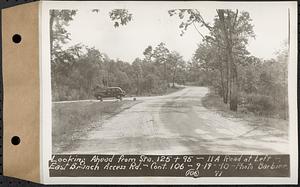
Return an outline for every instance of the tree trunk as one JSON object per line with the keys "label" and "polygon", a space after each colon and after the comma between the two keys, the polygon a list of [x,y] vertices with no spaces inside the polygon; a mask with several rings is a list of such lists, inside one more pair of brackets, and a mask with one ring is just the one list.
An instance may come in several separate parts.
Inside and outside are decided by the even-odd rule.
{"label": "tree trunk", "polygon": [[231,74],[231,62],[229,58],[229,52],[228,52],[230,47],[229,42],[228,34],[226,25],[225,23],[224,10],[220,9],[216,11],[222,24],[222,30],[224,34],[225,37],[224,38],[227,50],[226,53],[226,77],[227,75],[226,81],[227,85],[226,87],[226,91],[224,101],[225,104],[229,103],[228,102],[228,98],[230,98],[230,95],[229,97],[231,78],[230,80]]}
{"label": "tree trunk", "polygon": [[[225,17],[224,14],[224,10],[220,9],[218,10],[217,11],[218,15],[222,24],[222,29],[225,37],[226,51],[226,57],[228,64],[228,72],[227,83],[229,83],[228,92],[229,90],[230,106],[230,110],[237,111],[238,98],[238,94],[237,69],[235,64],[234,61],[232,49],[233,49],[232,37],[232,33],[234,29],[236,22],[238,11],[236,12],[233,25],[226,25]],[[228,13],[227,18],[230,18],[230,13],[229,15]]]}
{"label": "tree trunk", "polygon": [[174,89],[175,85],[175,81],[176,69],[175,69],[173,73],[172,82],[172,86]]}
{"label": "tree trunk", "polygon": [[167,79],[166,70],[166,60],[164,63],[164,80],[168,83]]}
{"label": "tree trunk", "polygon": [[[221,56],[219,55],[218,56],[218,63],[220,63],[220,67],[217,69],[220,71],[220,75],[221,89],[221,94],[224,104],[226,100],[225,99],[225,94],[226,96],[225,92],[224,79],[223,71],[224,71],[223,67],[224,68]],[[218,48],[218,54],[222,54],[221,53],[221,52],[220,48]],[[218,47],[219,47],[219,43],[218,42]]]}
{"label": "tree trunk", "polygon": [[230,106],[230,110],[235,111],[237,111],[238,101],[238,89],[237,72],[237,68],[233,58],[232,49],[231,45],[229,43],[229,47],[227,50],[229,58],[229,69],[230,73],[229,82],[229,90]]}
{"label": "tree trunk", "polygon": [[109,81],[110,77],[110,74],[108,70],[107,75],[107,83],[106,87],[109,87],[109,85],[110,79]]}
{"label": "tree trunk", "polygon": [[235,66],[231,69],[233,70],[232,73],[232,84],[231,89],[230,106],[230,110],[235,111],[237,111],[238,107],[238,89],[237,72],[237,68]]}
{"label": "tree trunk", "polygon": [[221,83],[221,92],[223,100],[224,104],[225,102],[225,91],[224,84],[223,71],[221,67],[219,70],[220,71]]}
{"label": "tree trunk", "polygon": [[136,94],[139,95],[140,95],[140,86],[139,75],[136,75],[137,81],[137,90]]}
{"label": "tree trunk", "polygon": [[227,56],[226,59],[226,85],[225,94],[224,103],[227,104],[228,102],[229,93],[230,87],[230,70],[228,56],[226,55]]}

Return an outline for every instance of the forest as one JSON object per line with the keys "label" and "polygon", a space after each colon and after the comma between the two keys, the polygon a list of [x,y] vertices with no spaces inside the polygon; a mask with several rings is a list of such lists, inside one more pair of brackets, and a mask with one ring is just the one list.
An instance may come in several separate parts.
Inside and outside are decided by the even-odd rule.
{"label": "forest", "polygon": [[[208,87],[224,101],[229,110],[237,111],[241,108],[258,115],[265,115],[284,119],[288,119],[287,81],[288,55],[288,43],[277,52],[273,59],[261,59],[251,55],[247,48],[248,43],[251,38],[255,38],[252,21],[249,12],[224,9],[217,9],[213,22],[208,24],[197,9],[175,9],[167,11],[170,17],[175,17],[182,23],[177,26],[183,36],[188,29],[194,29],[198,31],[200,37],[194,39],[199,41],[198,47],[190,61],[185,61],[179,53],[168,48],[167,44],[160,42],[155,46],[150,45],[143,50],[143,58],[137,58],[132,62],[127,62],[120,59],[111,59],[104,51],[100,51],[94,47],[78,44],[67,48],[63,46],[73,38],[67,30],[68,25],[75,17],[77,10],[50,10],[50,29],[52,101],[58,101],[92,99],[94,87],[101,87],[118,86],[125,90],[129,95],[139,96],[148,95],[163,95],[172,87],[177,85],[204,86]],[[132,21],[133,15],[126,9],[113,9],[108,16],[113,21],[112,28],[124,27]],[[198,30],[199,26],[209,30],[205,35]],[[97,13],[99,10],[90,10]]]}

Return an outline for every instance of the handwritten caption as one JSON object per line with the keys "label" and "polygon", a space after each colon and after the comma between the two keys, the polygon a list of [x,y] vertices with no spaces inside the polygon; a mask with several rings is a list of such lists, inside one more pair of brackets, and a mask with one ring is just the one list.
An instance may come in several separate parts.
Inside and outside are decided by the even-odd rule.
{"label": "handwritten caption", "polygon": [[53,155],[49,163],[50,177],[82,177],[86,176],[90,177],[113,176],[127,177],[132,176],[144,176],[195,177],[193,178],[202,177],[289,177],[290,173],[289,172],[289,155]]}

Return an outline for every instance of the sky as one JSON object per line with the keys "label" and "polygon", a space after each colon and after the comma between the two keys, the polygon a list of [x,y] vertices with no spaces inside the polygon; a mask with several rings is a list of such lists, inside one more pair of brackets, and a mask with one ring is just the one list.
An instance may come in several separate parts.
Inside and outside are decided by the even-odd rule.
{"label": "sky", "polygon": [[[177,16],[170,17],[166,7],[155,8],[144,6],[140,6],[137,8],[128,8],[129,12],[133,14],[133,20],[125,26],[121,26],[117,28],[113,27],[114,22],[110,20],[108,13],[111,9],[105,7],[101,9],[99,13],[95,13],[88,9],[79,9],[77,14],[66,29],[71,35],[71,39],[68,46],[80,43],[101,50],[99,51],[106,54],[113,59],[120,59],[131,63],[137,57],[142,58],[144,49],[150,45],[154,47],[161,42],[165,43],[169,50],[179,52],[185,60],[190,60],[202,38],[194,28],[190,27],[184,35],[180,37],[180,32],[179,25],[181,22]],[[282,48],[284,42],[288,36],[288,26],[287,17],[288,12],[287,8],[280,6],[242,6],[241,4],[239,11],[249,11],[254,27],[255,39],[250,39],[248,47],[247,47],[251,54],[257,57],[267,59],[276,57],[275,52]],[[198,9],[206,21],[211,23],[216,13],[216,7],[199,7]],[[207,29],[197,26],[201,33],[206,34],[208,33]]]}

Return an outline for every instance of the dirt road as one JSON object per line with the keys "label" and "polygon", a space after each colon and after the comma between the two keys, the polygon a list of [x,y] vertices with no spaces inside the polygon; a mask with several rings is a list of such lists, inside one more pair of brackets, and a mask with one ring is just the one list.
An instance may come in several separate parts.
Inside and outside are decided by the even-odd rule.
{"label": "dirt road", "polygon": [[124,111],[104,122],[102,126],[95,128],[85,136],[73,142],[72,149],[67,153],[106,154],[265,154],[286,153],[288,150],[288,142],[287,133],[281,130],[271,126],[266,126],[259,124],[254,124],[239,118],[225,118],[216,111],[210,110],[202,106],[201,99],[208,93],[208,89],[204,87],[187,87],[179,91],[165,96],[147,97],[142,98],[142,102]]}

